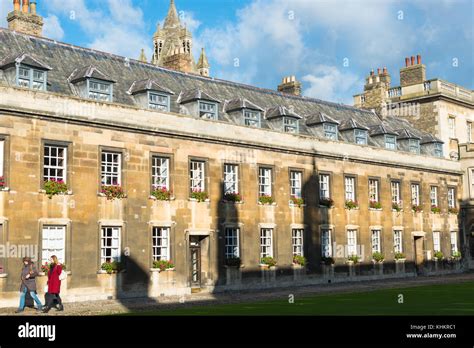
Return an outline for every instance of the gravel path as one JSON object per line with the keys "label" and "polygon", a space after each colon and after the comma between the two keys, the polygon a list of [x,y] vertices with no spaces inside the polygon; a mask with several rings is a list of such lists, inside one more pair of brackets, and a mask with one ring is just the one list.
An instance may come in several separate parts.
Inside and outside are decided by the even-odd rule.
{"label": "gravel path", "polygon": [[283,298],[287,298],[291,293],[296,299],[300,296],[304,296],[329,293],[344,293],[372,291],[381,289],[413,287],[423,285],[457,283],[474,281],[474,272],[461,274],[431,277],[422,277],[373,281],[317,285],[294,288],[244,291],[221,293],[198,293],[179,297],[175,296],[143,299],[145,298],[84,302],[66,303],[64,312],[57,312],[54,308],[46,315],[27,308],[22,314],[14,314],[16,308],[0,308],[0,315],[34,315],[43,316],[50,315],[57,316],[70,315],[83,316],[116,314],[132,312],[180,308],[201,305],[209,305],[238,303],[269,300]]}

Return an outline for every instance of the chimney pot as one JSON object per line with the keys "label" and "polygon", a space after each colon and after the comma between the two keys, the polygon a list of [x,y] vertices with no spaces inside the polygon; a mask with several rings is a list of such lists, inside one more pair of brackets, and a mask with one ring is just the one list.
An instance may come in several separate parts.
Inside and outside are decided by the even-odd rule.
{"label": "chimney pot", "polygon": [[415,57],[413,56],[411,56],[411,65],[415,65]]}
{"label": "chimney pot", "polygon": [[385,66],[383,69],[383,73],[386,74],[387,74],[387,69]]}
{"label": "chimney pot", "polygon": [[372,69],[370,73],[370,76],[373,76],[374,74],[374,70]]}
{"label": "chimney pot", "polygon": [[379,67],[377,70],[377,75],[380,75],[381,71],[381,70]]}
{"label": "chimney pot", "polygon": [[23,7],[22,12],[24,13],[28,13],[29,11],[29,0],[23,0]]}
{"label": "chimney pot", "polygon": [[20,11],[21,9],[21,4],[20,0],[14,0],[13,3],[14,7],[14,11]]}
{"label": "chimney pot", "polygon": [[408,67],[410,62],[409,63],[410,60],[407,56],[405,59],[405,66]]}
{"label": "chimney pot", "polygon": [[36,14],[36,7],[37,5],[36,0],[31,0],[30,11],[31,14]]}
{"label": "chimney pot", "polygon": [[417,64],[421,64],[421,55],[417,55]]}

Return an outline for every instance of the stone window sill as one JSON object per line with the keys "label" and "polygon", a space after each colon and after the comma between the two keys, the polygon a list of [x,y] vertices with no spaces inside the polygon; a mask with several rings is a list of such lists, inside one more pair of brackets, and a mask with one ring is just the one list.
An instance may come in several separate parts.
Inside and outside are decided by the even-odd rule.
{"label": "stone window sill", "polygon": [[307,206],[308,205],[304,204],[299,205],[294,203],[290,201],[289,204],[290,207],[297,207],[302,208]]}
{"label": "stone window sill", "polygon": [[0,193],[1,191],[8,192],[10,191],[10,188],[8,187],[3,187],[1,188],[0,189]]}
{"label": "stone window sill", "polygon": [[370,211],[381,211],[384,209],[380,208],[369,208]]}
{"label": "stone window sill", "polygon": [[[73,195],[73,191],[71,190],[66,191],[68,192],[60,193],[52,196],[64,196]],[[41,194],[46,194],[46,190],[42,189],[40,189],[39,192]]]}
{"label": "stone window sill", "polygon": [[207,203],[210,202],[210,199],[207,199],[203,201],[199,201],[198,199],[192,198],[187,199],[191,202]]}
{"label": "stone window sill", "polygon": [[176,197],[175,196],[171,196],[170,199],[166,200],[160,200],[155,197],[151,195],[149,197],[150,200],[159,201],[172,201],[176,200]]}
{"label": "stone window sill", "polygon": [[258,202],[258,205],[261,206],[275,206],[277,205],[276,202],[270,203],[264,203]]}
{"label": "stone window sill", "polygon": [[[106,194],[102,193],[98,193],[97,196],[100,197],[107,197]],[[128,196],[129,195],[125,194],[124,197],[118,199],[121,199],[128,198]]]}

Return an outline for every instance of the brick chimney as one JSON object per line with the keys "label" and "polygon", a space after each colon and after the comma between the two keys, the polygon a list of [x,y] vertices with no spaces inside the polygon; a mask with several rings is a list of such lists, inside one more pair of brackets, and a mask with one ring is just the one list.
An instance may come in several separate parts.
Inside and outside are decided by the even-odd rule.
{"label": "brick chimney", "polygon": [[298,96],[300,96],[302,91],[301,88],[301,82],[297,81],[295,76],[287,76],[289,77],[284,77],[282,82],[283,83],[278,86],[278,91],[282,92],[283,93],[290,94]]}
{"label": "brick chimney", "polygon": [[9,29],[15,31],[31,35],[42,36],[43,21],[42,17],[36,14],[36,10],[37,6],[36,0],[17,0],[13,0],[14,10],[8,14],[7,19]]}
{"label": "brick chimney", "polygon": [[426,66],[422,64],[421,59],[421,55],[417,55],[415,63],[415,56],[405,58],[405,67],[400,69],[400,83],[401,87],[409,86],[423,83],[426,79]]}

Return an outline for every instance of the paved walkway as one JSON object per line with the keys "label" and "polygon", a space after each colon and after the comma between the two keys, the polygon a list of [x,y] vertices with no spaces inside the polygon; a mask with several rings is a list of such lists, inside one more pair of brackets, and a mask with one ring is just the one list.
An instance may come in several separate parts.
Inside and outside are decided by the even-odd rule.
{"label": "paved walkway", "polygon": [[276,289],[256,291],[244,291],[221,293],[199,293],[178,297],[177,296],[154,298],[127,299],[85,302],[80,302],[65,304],[65,312],[57,312],[54,308],[46,315],[27,308],[24,313],[14,314],[16,308],[0,308],[0,315],[37,315],[41,316],[50,315],[56,316],[67,315],[87,316],[96,315],[106,315],[149,310],[170,309],[202,305],[210,305],[262,301],[283,298],[287,299],[290,294],[294,295],[296,300],[300,296],[329,293],[342,293],[361,292],[392,288],[403,288],[424,285],[457,283],[474,281],[474,272],[461,274],[431,277],[421,277],[402,279],[329,284],[300,287],[296,288]]}

